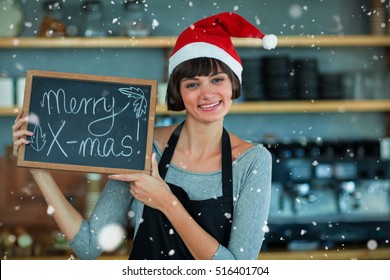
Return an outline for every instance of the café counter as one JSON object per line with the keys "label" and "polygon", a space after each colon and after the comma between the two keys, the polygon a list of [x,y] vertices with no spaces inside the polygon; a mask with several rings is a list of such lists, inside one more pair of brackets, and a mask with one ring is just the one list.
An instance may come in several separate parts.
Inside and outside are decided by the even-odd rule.
{"label": "caf\u00e9 counter", "polygon": [[[365,248],[347,248],[343,249],[316,250],[310,251],[292,251],[276,250],[267,252],[263,252],[259,255],[258,260],[390,260],[390,248],[379,248],[372,250]],[[78,258],[74,255],[70,253],[65,255],[54,255],[31,257],[32,256],[24,257],[10,257],[6,259],[21,260],[31,259],[38,260],[74,260]],[[128,258],[128,254],[104,254],[97,259],[101,260],[125,260]],[[5,259],[3,255],[3,260]]]}

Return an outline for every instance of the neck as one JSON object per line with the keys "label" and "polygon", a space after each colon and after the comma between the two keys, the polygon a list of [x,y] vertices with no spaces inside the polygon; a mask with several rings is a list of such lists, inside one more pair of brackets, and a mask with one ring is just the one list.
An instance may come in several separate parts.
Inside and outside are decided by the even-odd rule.
{"label": "neck", "polygon": [[187,118],[182,131],[181,136],[179,141],[183,149],[191,153],[194,152],[200,152],[205,153],[210,152],[217,152],[221,151],[221,143],[223,127],[223,123],[222,120],[220,121],[206,124],[197,122]]}

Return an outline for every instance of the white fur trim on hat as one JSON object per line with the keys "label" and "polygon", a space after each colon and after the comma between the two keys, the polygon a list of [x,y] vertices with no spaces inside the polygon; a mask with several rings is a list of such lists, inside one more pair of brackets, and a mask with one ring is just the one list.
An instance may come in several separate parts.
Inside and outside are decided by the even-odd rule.
{"label": "white fur trim on hat", "polygon": [[243,68],[241,64],[224,50],[220,48],[215,45],[203,42],[194,42],[186,45],[179,50],[170,57],[168,70],[170,75],[176,66],[185,61],[195,58],[204,57],[208,57],[217,59],[223,62],[230,67],[233,72],[235,73],[241,83],[241,75]]}

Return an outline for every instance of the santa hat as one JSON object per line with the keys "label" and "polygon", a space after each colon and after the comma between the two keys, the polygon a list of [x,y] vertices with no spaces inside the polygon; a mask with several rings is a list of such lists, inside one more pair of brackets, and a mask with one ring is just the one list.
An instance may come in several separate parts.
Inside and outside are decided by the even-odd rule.
{"label": "santa hat", "polygon": [[276,47],[278,38],[274,35],[265,35],[256,27],[241,16],[235,13],[225,12],[202,19],[193,24],[182,32],[178,37],[173,51],[169,59],[169,76],[177,65],[183,62],[194,58],[207,57],[218,59],[228,65],[241,81],[242,66],[242,62],[231,41],[231,37],[252,38],[262,39],[262,44],[265,49],[272,49]]}

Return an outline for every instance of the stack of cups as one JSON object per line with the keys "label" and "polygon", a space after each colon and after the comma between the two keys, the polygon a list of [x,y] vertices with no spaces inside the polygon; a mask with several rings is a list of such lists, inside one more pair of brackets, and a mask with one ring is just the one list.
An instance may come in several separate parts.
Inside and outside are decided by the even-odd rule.
{"label": "stack of cups", "polygon": [[0,77],[0,107],[10,107],[14,106],[14,82],[12,78],[10,77]]}
{"label": "stack of cups", "polygon": [[24,77],[18,77],[16,81],[16,103],[19,108],[20,108],[23,106],[25,90],[26,78]]}
{"label": "stack of cups", "polygon": [[24,77],[20,77],[16,79],[16,81],[11,77],[1,77],[0,75],[0,108],[8,108],[17,105],[19,108],[23,106],[26,78]]}
{"label": "stack of cups", "polygon": [[266,56],[262,58],[263,75],[264,83],[264,89],[268,100],[289,100],[294,99],[293,89],[294,87],[294,76],[292,75],[294,66],[292,60],[287,56],[282,55],[278,56]]}
{"label": "stack of cups", "polygon": [[242,79],[242,83],[244,98],[245,100],[250,101],[262,100],[265,99],[263,88],[263,71],[260,58],[246,58],[242,60],[243,68]]}
{"label": "stack of cups", "polygon": [[294,87],[296,98],[302,100],[306,100],[317,99],[318,97],[319,76],[318,72],[317,59],[296,59],[294,62],[295,79],[295,83]]}

